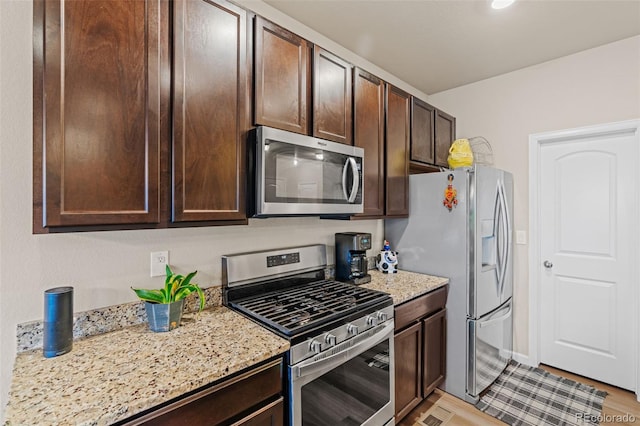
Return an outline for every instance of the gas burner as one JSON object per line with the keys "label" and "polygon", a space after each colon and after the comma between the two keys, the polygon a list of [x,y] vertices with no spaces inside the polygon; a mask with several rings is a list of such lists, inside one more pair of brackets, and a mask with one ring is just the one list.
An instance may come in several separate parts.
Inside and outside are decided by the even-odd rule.
{"label": "gas burner", "polygon": [[296,316],[291,319],[294,321],[295,326],[301,326],[305,325],[309,322],[311,318],[311,314],[309,312],[305,311],[299,311]]}
{"label": "gas burner", "polygon": [[353,296],[346,296],[342,298],[341,299],[342,303],[346,306],[344,307],[352,307],[356,305],[356,298]]}
{"label": "gas burner", "polygon": [[279,300],[277,297],[273,297],[266,300],[265,301],[265,307],[271,308],[273,312],[281,312],[286,311],[286,307],[284,305],[283,301]]}

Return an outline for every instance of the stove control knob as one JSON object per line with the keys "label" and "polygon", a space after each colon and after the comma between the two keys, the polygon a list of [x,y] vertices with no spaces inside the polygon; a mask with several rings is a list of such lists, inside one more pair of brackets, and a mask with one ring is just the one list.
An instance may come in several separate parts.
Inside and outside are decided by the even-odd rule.
{"label": "stove control knob", "polygon": [[330,333],[328,333],[325,335],[325,339],[324,339],[326,343],[332,346],[336,345],[337,341],[337,340],[336,336]]}
{"label": "stove control knob", "polygon": [[315,340],[311,340],[309,343],[309,348],[312,352],[316,353],[320,353],[322,349],[322,344],[319,342]]}
{"label": "stove control knob", "polygon": [[388,315],[384,312],[378,312],[377,314],[377,318],[379,322],[384,322],[388,319]]}
{"label": "stove control knob", "polygon": [[366,320],[366,324],[369,326],[373,326],[372,327],[377,325],[377,319],[372,316],[367,316]]}
{"label": "stove control knob", "polygon": [[352,335],[354,336],[358,334],[359,330],[358,326],[354,324],[348,324],[347,327],[347,332]]}

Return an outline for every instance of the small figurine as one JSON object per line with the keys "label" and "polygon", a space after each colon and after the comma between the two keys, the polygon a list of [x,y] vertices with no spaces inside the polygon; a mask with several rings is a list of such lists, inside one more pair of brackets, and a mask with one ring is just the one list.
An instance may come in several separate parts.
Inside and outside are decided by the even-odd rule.
{"label": "small figurine", "polygon": [[391,252],[389,242],[385,239],[383,249],[376,257],[376,266],[379,271],[383,273],[397,273],[397,266],[398,262],[397,257],[398,252],[392,251]]}
{"label": "small figurine", "polygon": [[447,187],[444,192],[444,196],[443,205],[450,211],[458,204],[457,195],[457,190],[453,186],[453,181],[454,177],[453,174],[449,174],[447,179],[449,183],[448,183]]}

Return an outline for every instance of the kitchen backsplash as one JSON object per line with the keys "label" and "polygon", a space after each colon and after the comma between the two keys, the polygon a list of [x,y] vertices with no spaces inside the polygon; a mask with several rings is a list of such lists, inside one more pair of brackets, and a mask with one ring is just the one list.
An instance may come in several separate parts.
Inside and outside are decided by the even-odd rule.
{"label": "kitchen backsplash", "polygon": [[[126,327],[142,323],[147,321],[144,303],[140,301],[128,303],[81,312],[74,313],[73,334],[74,340],[114,331]],[[17,325],[17,353],[43,348],[43,320],[24,323]],[[222,305],[221,286],[214,286],[203,289],[206,300],[205,309]],[[186,299],[185,312],[195,312],[198,308],[197,297],[191,296]]]}
{"label": "kitchen backsplash", "polygon": [[[74,313],[73,336],[74,340],[88,337],[117,330],[126,327],[143,323],[147,321],[144,303],[139,301]],[[43,348],[43,320],[17,324],[17,353]],[[206,299],[205,309],[220,306],[222,302],[221,286],[214,286],[203,289]],[[197,297],[193,296],[186,299],[185,312],[195,312],[198,307]],[[335,277],[335,270],[333,264],[325,270],[327,277],[331,278]],[[367,257],[369,270],[375,268],[375,256]]]}

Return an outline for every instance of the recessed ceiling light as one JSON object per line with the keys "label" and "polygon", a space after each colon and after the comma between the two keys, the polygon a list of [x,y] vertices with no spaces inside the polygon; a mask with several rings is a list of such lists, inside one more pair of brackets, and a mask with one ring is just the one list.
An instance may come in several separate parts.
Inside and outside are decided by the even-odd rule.
{"label": "recessed ceiling light", "polygon": [[502,9],[507,7],[513,3],[514,3],[515,0],[493,0],[491,6],[495,9]]}

